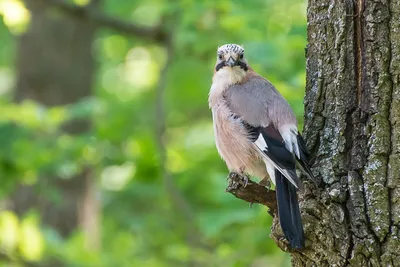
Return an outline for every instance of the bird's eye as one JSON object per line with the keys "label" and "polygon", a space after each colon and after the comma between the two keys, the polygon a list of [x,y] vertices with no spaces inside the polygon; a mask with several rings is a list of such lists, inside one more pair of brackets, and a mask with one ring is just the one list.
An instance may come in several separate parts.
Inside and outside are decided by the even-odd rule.
{"label": "bird's eye", "polygon": [[243,59],[244,55],[245,54],[240,54],[239,58],[242,59]]}
{"label": "bird's eye", "polygon": [[220,53],[220,55],[218,55],[218,59],[221,60],[223,59],[223,57]]}

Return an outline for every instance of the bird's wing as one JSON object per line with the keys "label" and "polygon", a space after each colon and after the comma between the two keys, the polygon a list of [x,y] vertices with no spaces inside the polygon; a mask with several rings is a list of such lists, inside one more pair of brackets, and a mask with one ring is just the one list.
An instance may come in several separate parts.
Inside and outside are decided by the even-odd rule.
{"label": "bird's wing", "polygon": [[310,157],[310,155],[307,149],[305,142],[300,133],[298,133],[297,137],[299,148],[299,155],[300,156],[296,157],[298,162],[299,163],[302,170],[308,177],[308,178],[312,180],[316,183],[318,184],[318,183],[311,170]]}
{"label": "bird's wing", "polygon": [[252,77],[244,83],[231,86],[224,92],[224,96],[230,109],[235,113],[241,116],[245,121],[251,125],[260,126],[268,126],[271,121],[270,110],[274,100],[278,94],[276,94],[275,89],[269,82],[261,77]]}
{"label": "bird's wing", "polygon": [[309,176],[313,177],[308,163],[308,154],[303,141],[297,130],[297,122],[294,114],[288,103],[279,93],[271,83],[260,76],[255,76],[244,83],[232,86],[225,91],[224,95],[227,104],[231,111],[239,116],[249,133],[249,139],[254,143],[265,159],[271,163],[294,185],[298,188],[301,187],[301,183],[295,172],[296,158]]}

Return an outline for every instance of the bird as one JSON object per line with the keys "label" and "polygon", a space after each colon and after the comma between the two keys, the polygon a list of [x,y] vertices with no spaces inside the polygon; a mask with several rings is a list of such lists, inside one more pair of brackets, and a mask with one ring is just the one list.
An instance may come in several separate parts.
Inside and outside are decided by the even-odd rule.
{"label": "bird", "polygon": [[250,175],[260,177],[264,183],[269,177],[275,185],[279,221],[284,235],[292,249],[302,249],[306,245],[297,192],[303,190],[304,186],[296,173],[296,166],[310,178],[314,179],[311,169],[309,159],[310,155],[306,147],[305,142],[298,130],[296,117],[288,102],[273,85],[270,81],[255,72],[248,62],[244,55],[244,48],[237,44],[225,44],[217,48],[217,57],[208,100],[212,115],[216,147],[219,154],[225,162],[230,172],[239,175],[248,181],[246,177]]}

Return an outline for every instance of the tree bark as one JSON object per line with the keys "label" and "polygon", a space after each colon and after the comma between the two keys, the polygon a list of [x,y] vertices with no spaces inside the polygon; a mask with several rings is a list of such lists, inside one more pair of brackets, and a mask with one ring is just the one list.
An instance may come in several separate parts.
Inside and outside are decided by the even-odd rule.
{"label": "tree bark", "polygon": [[[313,172],[322,181],[318,188],[311,184],[307,184],[307,193],[300,196],[303,222],[307,239],[305,250],[292,252],[292,266],[400,266],[400,132],[400,0],[370,1],[365,0],[327,1],[309,0],[307,13],[308,23],[307,72],[304,136],[313,157]],[[287,250],[277,220],[274,220],[272,236],[283,250]]]}

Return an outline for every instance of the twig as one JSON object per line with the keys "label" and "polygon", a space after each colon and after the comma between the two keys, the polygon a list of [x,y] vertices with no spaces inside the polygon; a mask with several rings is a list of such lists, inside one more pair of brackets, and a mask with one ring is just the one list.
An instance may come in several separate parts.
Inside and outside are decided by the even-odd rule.
{"label": "twig", "polygon": [[[163,42],[167,39],[167,34],[163,31],[162,24],[152,27],[138,25],[130,22],[124,21],[114,17],[105,14],[92,7],[91,5],[84,6],[80,6],[73,4],[67,2],[63,0],[41,0],[39,1],[45,3],[49,6],[52,6],[58,8],[68,15],[83,19],[87,19],[93,22],[98,26],[107,27],[125,34],[134,35],[138,37],[147,38],[157,42]],[[38,1],[40,0],[28,0],[31,1]]]}
{"label": "twig", "polygon": [[242,181],[236,176],[230,177],[230,181],[226,189],[226,191],[230,193],[236,197],[250,203],[256,203],[264,205],[269,208],[269,212],[273,217],[277,209],[276,195],[274,190],[270,190],[249,179],[246,186],[244,186]]}

